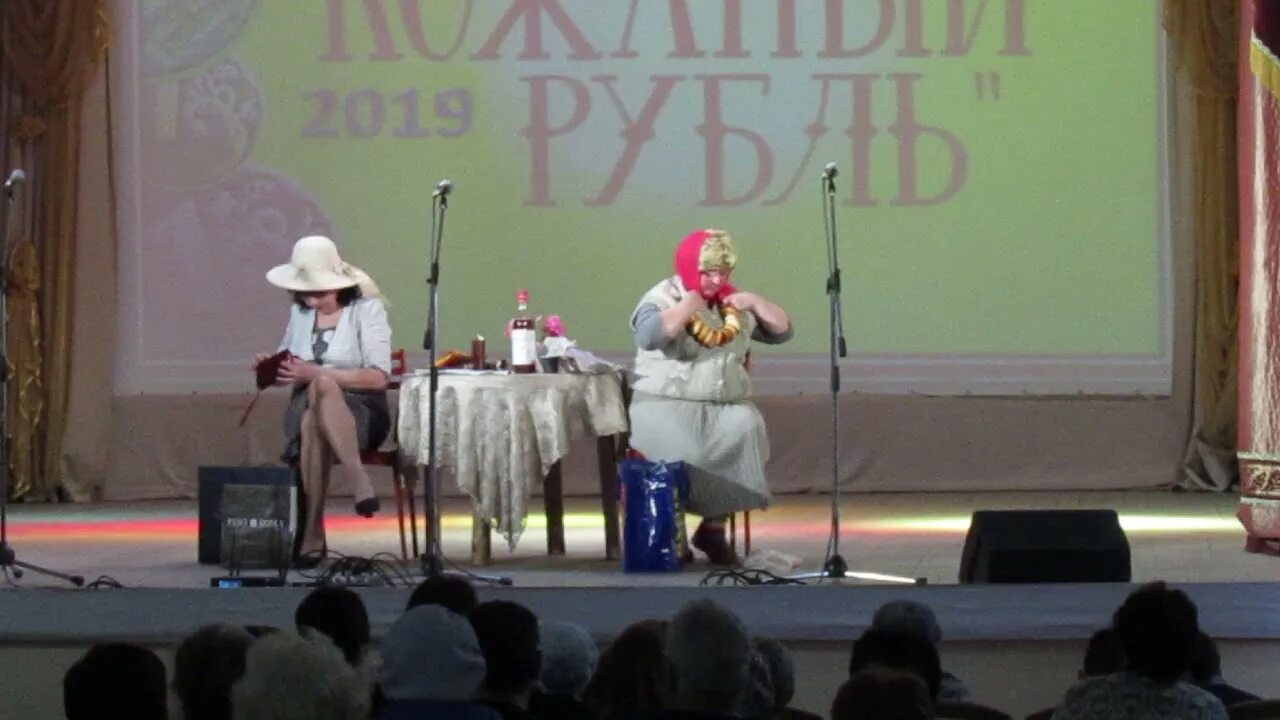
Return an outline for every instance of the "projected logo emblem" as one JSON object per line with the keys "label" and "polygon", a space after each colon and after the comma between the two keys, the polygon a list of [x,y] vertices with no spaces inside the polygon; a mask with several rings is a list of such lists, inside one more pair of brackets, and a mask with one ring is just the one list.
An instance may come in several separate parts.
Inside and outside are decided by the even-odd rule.
{"label": "projected logo emblem", "polygon": [[144,73],[149,76],[160,76],[185,72],[222,53],[248,22],[258,4],[258,0],[144,0],[142,14],[142,56]]}

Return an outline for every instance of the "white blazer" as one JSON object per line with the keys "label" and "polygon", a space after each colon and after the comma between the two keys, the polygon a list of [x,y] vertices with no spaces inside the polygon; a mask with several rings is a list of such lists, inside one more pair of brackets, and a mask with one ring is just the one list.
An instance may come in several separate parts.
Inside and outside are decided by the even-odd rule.
{"label": "white blazer", "polygon": [[[323,366],[338,369],[378,368],[391,375],[391,331],[384,303],[380,299],[360,298],[344,308],[324,357]],[[292,303],[287,327],[278,350],[287,350],[303,360],[314,361],[312,345],[316,311],[299,307],[296,303]]]}

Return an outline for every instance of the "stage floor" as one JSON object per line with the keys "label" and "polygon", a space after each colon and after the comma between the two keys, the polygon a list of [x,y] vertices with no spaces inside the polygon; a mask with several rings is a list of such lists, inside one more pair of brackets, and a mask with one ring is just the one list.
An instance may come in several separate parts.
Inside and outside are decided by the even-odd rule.
{"label": "stage floor", "polygon": [[[845,494],[842,503],[842,553],[852,569],[926,579],[930,585],[955,584],[970,514],[977,509],[1037,509],[1110,508],[1118,511],[1131,545],[1133,582],[1162,579],[1174,582],[1210,583],[1271,581],[1280,577],[1280,559],[1243,552],[1244,534],[1234,515],[1237,501],[1235,495],[1162,491],[1096,491],[1072,493],[1054,492]],[[20,560],[93,579],[106,575],[129,587],[172,588],[208,588],[210,578],[225,571],[196,563],[197,512],[193,501],[162,502],[11,506],[9,536]],[[533,513],[517,548],[512,552],[495,534],[492,566],[474,570],[510,576],[517,587],[697,586],[711,567],[698,561],[681,572],[664,576],[623,574],[619,562],[604,561],[602,520],[597,498],[570,498],[566,504],[565,529],[567,556],[545,556],[545,516]],[[813,570],[822,562],[830,521],[828,496],[782,496],[771,510],[752,514],[753,547],[799,558],[799,571]],[[379,552],[400,555],[394,503],[384,498],[384,511],[373,520],[354,516],[348,499],[332,502],[328,515],[330,548],[346,555],[371,556]],[[462,501],[446,502],[443,529],[446,556],[466,567],[469,556],[470,514]],[[21,581],[25,587],[60,586],[59,582],[30,572]]]}

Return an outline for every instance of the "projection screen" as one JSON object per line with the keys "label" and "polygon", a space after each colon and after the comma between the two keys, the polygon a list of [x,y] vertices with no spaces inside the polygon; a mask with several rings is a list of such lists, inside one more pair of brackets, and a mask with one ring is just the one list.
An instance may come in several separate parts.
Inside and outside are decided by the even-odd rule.
{"label": "projection screen", "polygon": [[624,362],[630,356],[629,314],[641,293],[668,274],[675,243],[693,228],[718,227],[733,233],[741,257],[733,282],[781,303],[795,318],[794,342],[758,350],[754,368],[760,393],[825,392],[827,385],[827,271],[819,176],[825,163],[835,162],[848,389],[878,392],[1168,394],[1170,385],[1171,292],[1164,185],[1163,66],[1156,7],[1146,2],[986,0],[144,0],[119,4],[120,87],[113,88],[119,203],[121,301],[117,393],[238,391],[251,388],[248,357],[277,346],[287,317],[289,299],[263,280],[268,267],[287,261],[293,240],[312,232],[334,236],[347,260],[368,270],[389,297],[395,344],[418,351],[425,326],[430,191],[444,177],[454,182],[441,258],[441,348],[466,350],[476,333],[488,337],[491,357],[507,352],[502,329],[515,310],[516,290],[528,289],[535,314],[559,314],[578,346]]}

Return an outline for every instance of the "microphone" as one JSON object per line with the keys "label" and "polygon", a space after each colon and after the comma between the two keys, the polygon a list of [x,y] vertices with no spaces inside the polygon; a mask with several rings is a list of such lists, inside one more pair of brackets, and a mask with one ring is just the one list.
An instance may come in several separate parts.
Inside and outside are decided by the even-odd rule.
{"label": "microphone", "polygon": [[21,169],[14,169],[4,183],[4,189],[6,193],[11,196],[13,192],[14,187],[25,182],[26,178],[25,172]]}
{"label": "microphone", "polygon": [[452,182],[447,179],[443,179],[438,184],[432,195],[433,197],[446,196],[452,191]]}
{"label": "microphone", "polygon": [[838,170],[835,162],[828,162],[824,168],[822,176],[827,179],[833,179],[838,176]]}

